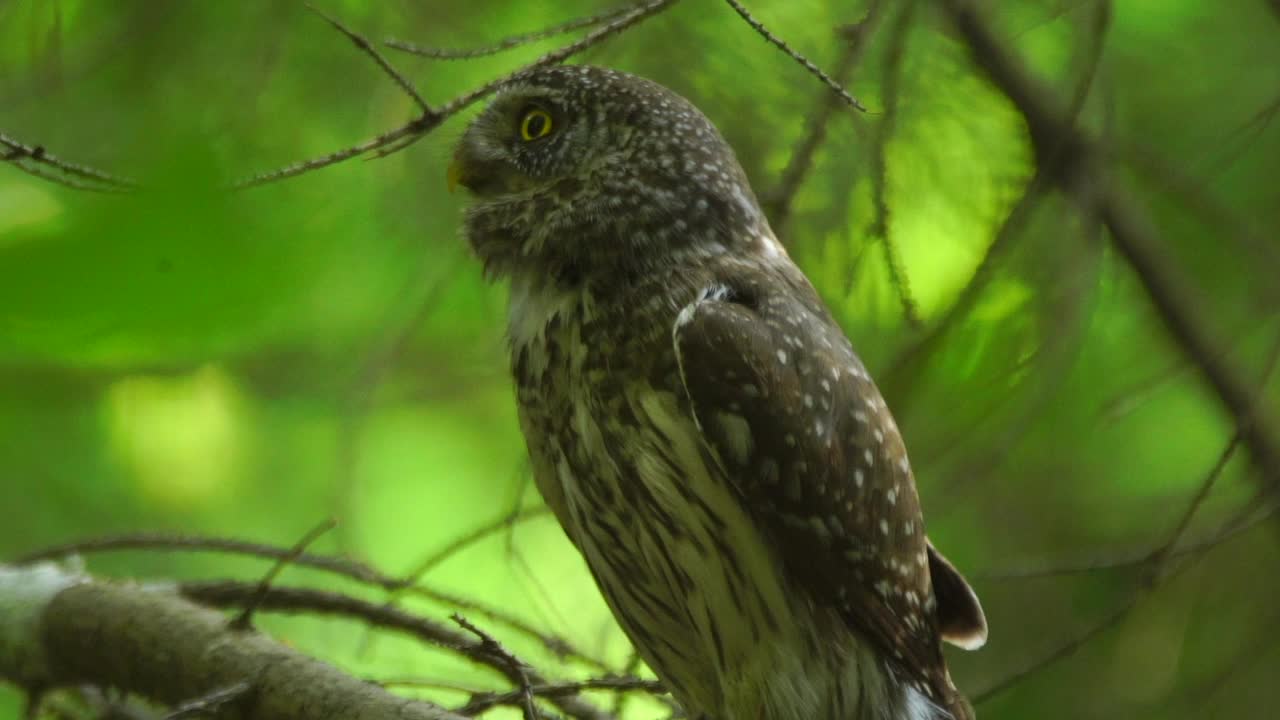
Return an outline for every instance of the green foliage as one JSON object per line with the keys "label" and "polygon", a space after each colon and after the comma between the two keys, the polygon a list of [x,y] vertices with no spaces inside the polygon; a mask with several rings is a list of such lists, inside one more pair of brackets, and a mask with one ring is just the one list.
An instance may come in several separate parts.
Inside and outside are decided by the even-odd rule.
{"label": "green foliage", "polygon": [[[465,114],[397,155],[345,163],[266,187],[228,194],[232,180],[338,149],[408,121],[415,106],[342,36],[296,3],[14,2],[0,2],[0,130],[63,157],[138,179],[146,189],[127,196],[78,192],[0,166],[0,560],[77,537],[139,530],[195,531],[289,545],[328,515],[342,524],[314,548],[361,558],[390,573],[404,572],[456,537],[523,504],[534,505],[505,371],[503,289],[486,285],[455,234],[460,200],[445,193],[444,168]],[[956,681],[969,692],[989,686],[1089,628],[1130,596],[1141,569],[1017,582],[987,578],[983,571],[1148,552],[1165,541],[1234,431],[1209,387],[1169,339],[1137,280],[1090,215],[1060,196],[1040,197],[1021,229],[985,263],[994,238],[1037,169],[1020,113],[970,63],[967,48],[926,2],[905,36],[900,82],[885,85],[892,21],[881,22],[848,86],[873,112],[837,111],[780,235],[835,311],[888,395],[912,451],[932,537],[975,578],[993,626],[990,648],[954,659]],[[1222,349],[1257,387],[1280,327],[1280,131],[1276,127],[1280,21],[1264,2],[1116,2],[1081,119],[1113,152],[1114,180],[1134,189]],[[1163,717],[1263,717],[1270,703],[1253,690],[1279,672],[1275,620],[1274,538],[1254,529],[1215,549],[1142,600],[1124,620],[1062,661],[980,706],[982,718]],[[581,58],[644,74],[685,93],[723,129],[763,198],[775,189],[825,90],[793,62],[770,48],[722,3],[689,0]],[[477,545],[432,571],[428,582],[505,610],[622,669],[629,653],[579,560],[547,516]],[[342,0],[322,7],[362,33],[441,46],[474,47],[602,8],[584,0],[531,3]],[[1021,0],[979,5],[1064,106],[1081,83],[1099,32],[1095,4]],[[402,642],[329,620],[268,620],[269,629],[364,676],[429,678],[466,686],[501,686],[491,674]],[[841,51],[835,26],[861,19],[863,4],[809,1],[758,4],[758,16],[826,68]],[[387,53],[436,105],[556,46],[553,39],[490,58],[448,63]],[[132,553],[89,558],[93,571],[154,578],[258,577],[263,564],[217,556]],[[1205,537],[1255,503],[1256,482],[1244,453],[1229,463],[1187,536]],[[877,202],[870,167],[875,128],[890,92],[898,111],[885,147],[887,238],[873,235]],[[553,676],[587,677],[590,669],[553,657],[535,642],[473,617]],[[909,327],[888,264],[891,246],[927,330]],[[17,716],[18,697],[0,687],[0,717]],[[907,353],[933,328],[942,328],[924,356]],[[292,569],[281,582],[330,582]],[[1257,400],[1280,408],[1276,381]],[[444,618],[445,606],[413,606]],[[660,711],[634,703],[637,718]]]}

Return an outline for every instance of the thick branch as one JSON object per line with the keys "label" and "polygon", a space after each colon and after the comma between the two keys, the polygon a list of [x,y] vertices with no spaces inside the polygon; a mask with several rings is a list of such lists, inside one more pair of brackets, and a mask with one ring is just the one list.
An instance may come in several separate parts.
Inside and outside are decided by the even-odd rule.
{"label": "thick branch", "polygon": [[401,697],[292,650],[258,633],[232,630],[222,615],[177,598],[172,592],[98,581],[66,573],[50,564],[19,568],[0,566],[0,676],[34,693],[50,687],[81,685],[113,687],[169,706],[207,698],[243,683],[250,685],[243,697],[223,708],[219,717],[241,720],[384,720],[463,720],[460,716],[428,703]]}
{"label": "thick branch", "polygon": [[[504,651],[498,652],[488,641],[478,640],[440,624],[385,604],[378,604],[339,594],[306,588],[272,587],[256,601],[256,589],[247,584],[234,582],[213,582],[209,583],[184,583],[178,587],[183,596],[208,606],[238,608],[254,601],[263,611],[307,613],[358,618],[376,627],[405,633],[425,642],[449,649],[477,663],[493,668],[517,685],[528,684],[543,685],[548,682],[542,675]],[[552,696],[552,701],[561,711],[578,720],[598,720],[608,715],[581,698],[570,695]]]}

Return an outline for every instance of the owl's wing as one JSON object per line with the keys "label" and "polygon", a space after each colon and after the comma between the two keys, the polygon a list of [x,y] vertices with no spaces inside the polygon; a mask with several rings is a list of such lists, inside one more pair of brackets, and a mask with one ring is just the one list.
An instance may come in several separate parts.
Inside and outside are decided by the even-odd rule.
{"label": "owl's wing", "polygon": [[[943,632],[931,577],[931,565],[946,575],[947,596],[978,605],[966,583],[940,555],[934,560],[925,533],[913,478],[899,432],[879,393],[841,331],[804,287],[792,286],[789,292],[716,286],[681,311],[672,331],[677,360],[692,412],[707,442],[716,450],[756,522],[777,550],[782,566],[818,606],[831,608],[890,661],[894,670],[935,698],[944,699],[952,692],[938,641]],[[948,623],[967,637],[976,625],[971,610],[963,608]]]}

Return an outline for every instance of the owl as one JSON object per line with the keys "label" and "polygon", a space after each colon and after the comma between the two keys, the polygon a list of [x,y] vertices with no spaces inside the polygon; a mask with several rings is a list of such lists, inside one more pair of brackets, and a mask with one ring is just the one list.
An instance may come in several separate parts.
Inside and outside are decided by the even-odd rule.
{"label": "owl", "polygon": [[707,117],[682,97],[652,81],[597,66],[556,66],[531,70],[509,81],[462,135],[448,175],[471,192],[462,231],[490,278],[510,282],[508,336],[519,417],[540,493],[582,556],[622,630],[692,719],[710,720],[966,720],[974,714],[949,677],[940,642],[975,648],[986,640],[986,622],[974,591],[926,537],[913,476],[899,430],[869,374],[814,289],[777,240],[730,146]]}

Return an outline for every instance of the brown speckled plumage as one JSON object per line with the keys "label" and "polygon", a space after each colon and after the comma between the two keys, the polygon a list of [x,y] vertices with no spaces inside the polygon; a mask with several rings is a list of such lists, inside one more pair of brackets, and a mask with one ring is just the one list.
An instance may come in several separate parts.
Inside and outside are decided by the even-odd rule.
{"label": "brown speckled plumage", "polygon": [[[942,637],[973,646],[985,638],[985,623],[975,597],[959,574],[928,544],[903,440],[874,383],[808,282],[777,243],[730,148],[704,116],[677,95],[640,78],[598,68],[566,67],[540,69],[512,83],[469,128],[454,159],[457,176],[478,197],[465,222],[468,239],[492,276],[510,278],[512,363],[520,414],[539,489],[586,560],[617,619],[647,661],[694,717],[710,720],[965,720],[972,712],[951,683],[940,647]],[[546,112],[555,131],[533,140],[520,137],[520,121],[531,109]]]}

